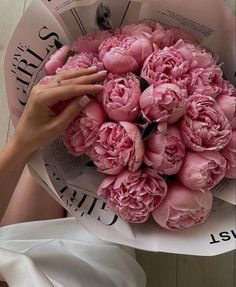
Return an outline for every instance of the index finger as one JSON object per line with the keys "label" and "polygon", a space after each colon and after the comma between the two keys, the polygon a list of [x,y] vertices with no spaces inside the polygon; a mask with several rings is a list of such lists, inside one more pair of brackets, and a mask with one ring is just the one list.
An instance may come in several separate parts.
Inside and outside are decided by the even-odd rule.
{"label": "index finger", "polygon": [[97,72],[97,67],[95,66],[88,68],[81,68],[71,71],[66,71],[62,73],[55,76],[55,79],[60,80],[66,80],[76,78],[83,76],[89,75],[93,74]]}
{"label": "index finger", "polygon": [[61,86],[59,90],[57,87],[44,90],[44,94],[43,97],[45,101],[49,106],[53,106],[55,104],[59,102],[86,95],[95,95],[101,93],[103,90],[103,86],[99,85],[68,85],[64,86]]}

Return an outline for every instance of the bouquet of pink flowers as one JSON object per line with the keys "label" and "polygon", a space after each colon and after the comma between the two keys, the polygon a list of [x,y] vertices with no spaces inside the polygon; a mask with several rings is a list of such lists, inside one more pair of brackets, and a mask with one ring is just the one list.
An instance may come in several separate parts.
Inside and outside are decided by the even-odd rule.
{"label": "bouquet of pink flowers", "polygon": [[[144,21],[111,31],[99,31],[79,38],[70,45],[63,46],[53,55],[45,66],[48,76],[41,80],[42,85],[64,71],[95,66],[100,70],[106,69],[108,73],[104,83],[104,91],[97,99],[93,99],[67,128],[62,136],[65,145],[70,153],[76,156],[84,154],[89,156],[99,172],[107,174],[96,193],[106,199],[108,206],[127,222],[134,223],[143,223],[151,216],[163,228],[174,230],[185,228],[202,223],[207,219],[212,207],[212,190],[224,177],[236,178],[236,114],[235,110],[236,94],[233,85],[223,78],[223,73],[212,53],[202,48],[192,36],[177,28],[165,28],[155,21]],[[65,102],[54,109],[57,114],[68,104]]]}

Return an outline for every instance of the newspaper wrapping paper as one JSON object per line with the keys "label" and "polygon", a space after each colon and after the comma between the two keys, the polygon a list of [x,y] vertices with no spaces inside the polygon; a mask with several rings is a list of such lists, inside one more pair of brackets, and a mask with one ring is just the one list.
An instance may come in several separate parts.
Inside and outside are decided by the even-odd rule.
{"label": "newspaper wrapping paper", "polygon": [[[132,0],[108,0],[104,1],[92,0],[60,0],[54,1],[34,0],[18,25],[9,45],[5,58],[5,78],[9,107],[14,126],[21,115],[32,88],[45,74],[44,65],[59,44],[64,44],[70,42],[79,36],[106,27],[114,28],[143,19],[151,19],[159,21],[164,25],[170,25],[177,26],[193,34],[202,45],[212,50],[220,56],[220,60],[224,62],[223,69],[226,76],[230,81],[235,82],[236,59],[235,54],[235,19],[229,7],[221,0],[205,0],[191,1],[191,6],[188,0]],[[32,173],[38,182],[85,227],[89,231],[103,240],[122,244],[145,250],[184,254],[209,256],[223,253],[235,249],[236,244],[235,207],[236,202],[235,191],[236,180],[223,180],[214,191],[215,197],[212,214],[206,223],[183,231],[173,232],[162,229],[150,219],[146,224],[128,224],[123,221],[107,207],[105,201],[96,195],[96,191],[104,175],[98,173],[95,168],[89,165],[90,160],[86,157],[75,158],[66,151],[61,139],[58,139],[34,154],[28,164]]]}

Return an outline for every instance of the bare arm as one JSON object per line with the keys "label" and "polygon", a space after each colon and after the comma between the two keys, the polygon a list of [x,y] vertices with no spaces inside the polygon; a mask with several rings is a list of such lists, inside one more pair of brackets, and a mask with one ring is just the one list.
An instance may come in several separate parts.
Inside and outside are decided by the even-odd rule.
{"label": "bare arm", "polygon": [[1,185],[0,191],[0,195],[7,192],[8,193],[14,189],[17,183],[25,165],[29,156],[30,156],[30,152],[27,149],[21,150],[18,143],[17,144],[17,140],[14,136],[8,143],[5,147],[0,153],[0,187]]}
{"label": "bare arm", "polygon": [[[48,143],[60,135],[67,126],[79,113],[88,102],[89,98],[83,95],[90,94],[96,94],[102,92],[102,86],[92,84],[104,79],[106,72],[101,73],[96,73],[96,69],[89,69],[85,70],[80,70],[63,74],[59,77],[62,85],[58,87],[56,81],[52,81],[47,85],[38,85],[33,88],[24,112],[17,126],[15,133],[11,139],[0,154],[0,199],[2,194],[11,192],[15,187],[19,179],[25,165],[29,157],[32,153],[43,145]],[[64,111],[57,116],[52,112],[51,107],[61,101],[70,99],[75,98]]]}

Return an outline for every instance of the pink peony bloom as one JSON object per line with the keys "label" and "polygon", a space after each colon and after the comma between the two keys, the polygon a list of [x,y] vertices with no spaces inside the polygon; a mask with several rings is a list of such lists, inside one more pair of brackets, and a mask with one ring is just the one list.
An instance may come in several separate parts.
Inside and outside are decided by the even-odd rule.
{"label": "pink peony bloom", "polygon": [[148,57],[145,62],[142,69],[141,76],[149,82],[149,84],[174,83],[180,86],[181,88],[185,88],[192,83],[193,87],[195,82],[191,77],[191,72],[193,69],[210,67],[216,63],[212,55],[201,48],[192,44],[186,43],[182,40],[179,40],[174,46],[166,47],[162,50],[155,50],[153,54]]}
{"label": "pink peony bloom", "polygon": [[188,91],[189,95],[195,94],[196,93],[211,97],[216,98],[222,93],[223,89],[222,90],[223,80],[223,73],[219,66],[215,65],[206,68],[205,67],[201,68],[196,68],[192,70],[191,69],[190,75],[191,81],[189,85],[188,86]]}
{"label": "pink peony bloom", "polygon": [[167,39],[165,30],[162,25],[157,22],[153,21],[144,21],[142,22],[152,28],[152,32],[151,37],[152,42],[155,49],[162,49],[167,46],[170,46],[168,45],[168,41]]}
{"label": "pink peony bloom", "polygon": [[166,36],[166,32],[163,26],[159,23],[155,21],[151,20],[143,20],[139,23],[147,27],[149,27],[150,30],[151,28],[151,32],[147,33],[146,31],[146,36],[151,40],[155,49],[162,49],[165,47],[170,45],[168,37]]}
{"label": "pink peony bloom", "polygon": [[215,187],[223,178],[225,174],[226,168],[226,162],[223,156],[219,152],[215,151],[206,151],[198,153],[188,151],[185,157],[184,162],[178,175],[179,180],[187,187],[193,190],[199,190],[203,192],[209,191]]}
{"label": "pink peony bloom", "polygon": [[49,60],[45,65],[45,69],[48,75],[54,75],[56,72],[57,68],[58,68],[62,67],[65,63],[66,57],[70,49],[69,45],[66,45],[62,47],[53,54],[52,55]]}
{"label": "pink peony bloom", "polygon": [[98,168],[98,171],[111,175],[116,175],[118,174],[127,167],[130,171],[134,172],[139,168],[142,163],[144,152],[144,146],[141,137],[139,129],[133,124],[128,122],[124,122],[116,123],[110,122],[106,123],[101,126],[98,134],[98,138],[90,152],[90,156],[93,161]]}
{"label": "pink peony bloom", "polygon": [[172,182],[168,187],[167,195],[160,206],[155,209],[152,213],[154,220],[161,226],[166,229],[174,231],[179,229],[188,228],[202,223],[206,221],[210,213],[212,207],[213,197],[211,192],[202,193],[201,191],[193,191],[178,182]]}
{"label": "pink peony bloom", "polygon": [[186,43],[190,43],[194,45],[196,45],[198,44],[197,40],[188,33],[177,27],[168,27],[165,29],[166,45],[167,46],[171,46],[173,45],[180,40],[182,40]]}
{"label": "pink peony bloom", "polygon": [[180,40],[184,41],[185,43],[189,43],[193,45],[197,45],[198,43],[190,34],[184,31],[177,27],[168,27],[164,29],[164,27],[157,22],[153,21],[143,20],[145,21],[141,21],[142,24],[147,26],[152,29],[151,38],[154,45],[157,48],[163,49],[163,48],[172,46],[174,45]]}
{"label": "pink peony bloom", "polygon": [[187,101],[186,114],[182,119],[180,124],[181,132],[183,140],[188,148],[195,151],[214,150],[219,150],[225,147],[229,143],[232,134],[232,130],[229,122],[221,109],[213,98],[201,95],[196,95],[191,96]]}
{"label": "pink peony bloom", "polygon": [[186,90],[180,89],[177,85],[165,83],[160,85],[156,86],[151,85],[143,92],[140,98],[140,107],[142,111],[144,118],[151,122],[164,122],[173,123],[179,120],[185,113],[186,98],[187,96]]}
{"label": "pink peony bloom", "polygon": [[121,28],[118,28],[115,32],[115,34],[123,34],[131,36],[134,35],[144,35],[151,40],[151,41],[154,45],[155,48],[164,48],[165,46],[169,46],[169,42],[166,36],[166,33],[164,28],[157,22],[149,20],[144,20],[136,24],[133,24],[127,25]]}
{"label": "pink peony bloom", "polygon": [[227,162],[226,172],[225,177],[228,178],[236,178],[236,129],[234,129],[232,133],[232,138],[228,145],[222,150],[221,149],[221,154],[223,155]]}
{"label": "pink peony bloom", "polygon": [[175,44],[174,47],[180,51],[184,54],[191,52],[191,56],[192,66],[195,68],[205,68],[210,67],[216,65],[216,61],[213,56],[211,52],[210,52],[198,45],[192,44],[194,43],[189,43],[182,40],[178,40]]}
{"label": "pink peony bloom", "polygon": [[148,35],[151,37],[152,32],[152,28],[148,25],[145,23],[138,23],[136,24],[130,24],[125,26],[121,28],[116,29],[114,33],[115,35],[119,35],[122,34],[130,36],[143,34]]}
{"label": "pink peony bloom", "polygon": [[223,95],[218,96],[216,100],[217,103],[224,113],[226,117],[229,121],[233,130],[234,129],[236,128],[236,97],[231,96],[227,96],[222,94]]}
{"label": "pink peony bloom", "polygon": [[56,71],[56,74],[60,74],[66,71],[71,71],[75,70],[79,68],[89,68],[95,66],[97,67],[98,71],[102,71],[103,69],[103,64],[97,59],[98,55],[97,54],[89,53],[81,53],[69,58],[65,65],[60,68],[59,67]]}
{"label": "pink peony bloom", "polygon": [[162,50],[156,50],[148,57],[144,63],[141,73],[141,77],[143,77],[150,84],[154,84],[158,85],[164,83],[175,83],[176,80],[180,81],[189,71],[192,67],[192,54],[190,50],[186,47],[185,49],[179,49],[172,46],[170,47],[166,47]]}
{"label": "pink peony bloom", "polygon": [[79,37],[78,39],[73,42],[71,46],[71,50],[79,54],[80,53],[88,52],[89,53],[98,53],[98,49],[100,45],[104,40],[113,36],[112,32],[110,31],[104,30],[102,31],[97,31],[84,36]]}
{"label": "pink peony bloom", "polygon": [[153,20],[144,19],[143,21],[142,19],[139,23],[143,25],[148,26],[150,29],[151,27],[152,32],[154,32],[154,31],[159,29],[161,27],[164,29],[161,25],[161,24]]}
{"label": "pink peony bloom", "polygon": [[236,89],[229,81],[223,80],[221,88],[222,88],[221,95],[228,96],[236,97]]}
{"label": "pink peony bloom", "polygon": [[133,122],[137,117],[140,109],[139,106],[139,100],[141,93],[140,84],[138,79],[135,75],[130,73],[125,75],[118,75],[108,74],[107,78],[104,83],[104,89],[102,98],[103,106],[110,119],[118,122],[121,121],[126,121]]}
{"label": "pink peony bloom", "polygon": [[74,155],[78,156],[82,154],[88,154],[91,148],[94,144],[98,136],[98,131],[101,125],[106,121],[107,117],[101,106],[95,101],[91,101],[78,116],[74,119],[63,133],[63,141],[69,152]]}
{"label": "pink peony bloom", "polygon": [[106,69],[110,72],[114,74],[124,74],[130,72],[137,72],[142,65],[145,60],[153,51],[152,44],[148,38],[143,35],[125,36],[127,35],[119,35],[107,39],[103,41],[99,48],[99,58],[103,63]]}
{"label": "pink peony bloom", "polygon": [[157,128],[146,141],[144,161],[146,165],[151,167],[156,170],[161,174],[170,175],[176,174],[180,170],[185,154],[185,146],[181,138],[179,130],[176,126],[169,126],[165,134],[161,133]]}
{"label": "pink peony bloom", "polygon": [[148,220],[150,214],[156,207],[160,205],[167,192],[167,187],[166,183],[163,178],[159,176],[157,172],[148,168],[143,169],[145,170],[137,170],[136,172],[132,172],[125,170],[117,176],[107,176],[103,181],[100,186],[98,190],[98,195],[103,196],[107,201],[108,207],[115,211],[121,218],[127,222],[136,223],[142,223]]}

